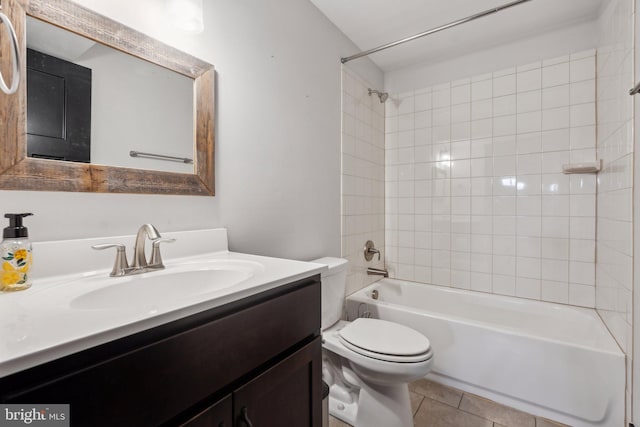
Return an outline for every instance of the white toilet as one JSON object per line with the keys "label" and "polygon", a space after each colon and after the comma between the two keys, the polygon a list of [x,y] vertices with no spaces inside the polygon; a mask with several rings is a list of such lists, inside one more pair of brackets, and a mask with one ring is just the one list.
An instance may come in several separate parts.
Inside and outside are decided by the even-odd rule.
{"label": "white toilet", "polygon": [[323,380],[330,386],[329,403],[330,414],[356,427],[412,427],[413,423],[408,387],[408,383],[425,376],[432,366],[433,355],[429,340],[418,332],[406,326],[387,321],[362,317],[351,322],[341,320],[344,304],[348,261],[340,258],[322,258],[312,261],[329,267],[322,275],[322,327],[323,349]]}

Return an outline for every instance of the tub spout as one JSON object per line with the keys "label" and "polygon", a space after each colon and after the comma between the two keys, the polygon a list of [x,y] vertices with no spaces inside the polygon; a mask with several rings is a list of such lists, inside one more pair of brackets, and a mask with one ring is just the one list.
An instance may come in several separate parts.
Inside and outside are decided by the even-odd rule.
{"label": "tub spout", "polygon": [[367,267],[367,275],[380,275],[386,278],[388,278],[388,271],[386,270],[369,267],[368,269]]}

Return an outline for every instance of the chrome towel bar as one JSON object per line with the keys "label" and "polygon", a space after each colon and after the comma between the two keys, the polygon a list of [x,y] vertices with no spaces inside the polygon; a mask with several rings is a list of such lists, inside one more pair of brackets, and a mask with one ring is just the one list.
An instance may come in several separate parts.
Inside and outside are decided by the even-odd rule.
{"label": "chrome towel bar", "polygon": [[173,161],[185,163],[193,163],[193,159],[166,155],[149,153],[141,152],[132,150],[130,153],[130,157],[143,157],[156,159],[161,160]]}

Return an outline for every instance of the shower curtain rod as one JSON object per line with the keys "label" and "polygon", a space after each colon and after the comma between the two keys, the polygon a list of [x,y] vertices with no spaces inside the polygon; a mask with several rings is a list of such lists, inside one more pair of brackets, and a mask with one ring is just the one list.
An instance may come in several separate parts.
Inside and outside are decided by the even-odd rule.
{"label": "shower curtain rod", "polygon": [[532,0],[518,0],[493,8],[489,9],[456,21],[451,22],[442,26],[435,28],[426,31],[400,40],[379,46],[375,48],[358,53],[351,56],[341,58],[341,63],[345,63],[392,47],[429,35],[461,24],[469,22],[474,20],[500,11]]}

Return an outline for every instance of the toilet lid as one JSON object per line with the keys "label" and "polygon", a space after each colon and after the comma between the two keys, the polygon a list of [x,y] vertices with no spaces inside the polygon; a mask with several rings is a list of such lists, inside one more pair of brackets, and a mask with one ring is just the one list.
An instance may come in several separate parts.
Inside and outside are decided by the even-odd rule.
{"label": "toilet lid", "polygon": [[375,353],[379,355],[402,356],[415,356],[424,355],[428,353],[430,349],[430,342],[425,336],[411,328],[406,326],[391,322],[377,319],[363,318],[358,318],[340,330],[339,333],[340,338],[353,346],[361,348],[367,352]]}

